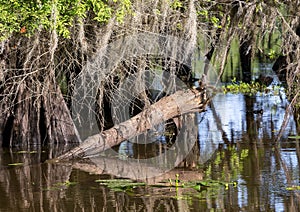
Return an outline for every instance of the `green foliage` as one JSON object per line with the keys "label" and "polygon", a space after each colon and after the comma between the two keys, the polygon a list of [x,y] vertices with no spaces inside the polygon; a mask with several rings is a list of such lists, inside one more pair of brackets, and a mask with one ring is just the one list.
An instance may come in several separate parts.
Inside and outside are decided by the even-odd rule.
{"label": "green foliage", "polygon": [[177,29],[179,30],[183,30],[183,27],[181,23],[177,23],[176,26]]}
{"label": "green foliage", "polygon": [[210,1],[204,0],[203,2],[202,0],[201,6],[198,7],[196,12],[198,17],[200,20],[200,22],[204,22],[208,23],[215,28],[222,28],[220,19],[224,16],[224,11],[226,11],[225,6],[220,4],[212,5]]}
{"label": "green foliage", "polygon": [[[60,35],[67,37],[68,33],[67,27],[70,26],[75,16],[83,16],[80,13],[81,4],[79,0],[73,1],[69,0],[51,1],[17,1],[13,0],[7,1],[2,0],[0,8],[2,12],[0,16],[0,32],[1,36],[0,39],[3,39],[11,35],[12,33],[17,32],[28,35],[32,34],[35,30],[40,28],[51,29],[56,29]],[[21,30],[23,27],[23,31]]]}
{"label": "green foliage", "polygon": [[213,27],[220,28],[221,28],[220,22],[219,18],[218,18],[214,16],[212,16],[210,20],[213,24],[215,26]]}
{"label": "green foliage", "polygon": [[[120,2],[120,6],[117,10],[116,16],[117,20],[117,21],[122,23],[127,13],[128,14],[132,15],[133,14],[131,10],[131,1],[129,0],[121,0]],[[113,0],[116,2],[117,2],[117,0]]]}
{"label": "green foliage", "polygon": [[70,33],[69,28],[73,25],[75,20],[80,20],[86,17],[86,14],[91,10],[95,15],[95,19],[99,22],[106,22],[115,15],[118,21],[122,21],[127,14],[131,14],[131,4],[130,0],[115,0],[111,1],[105,0],[89,0],[85,1],[75,0],[56,0],[52,1],[46,0],[29,1],[21,0],[23,1],[11,0],[0,0],[0,40],[4,40],[14,33],[17,33],[29,36],[37,30],[47,29],[48,30],[56,30],[59,35],[65,37],[69,37]]}
{"label": "green foliage", "polygon": [[229,92],[234,94],[241,93],[251,95],[257,94],[255,93],[266,91],[266,86],[261,84],[257,82],[252,81],[251,83],[240,82],[236,82],[236,78],[235,77],[232,81],[232,83],[228,85],[222,87],[224,93],[228,93]]}
{"label": "green foliage", "polygon": [[170,7],[175,10],[183,8],[183,3],[179,0],[175,0],[171,3]]}
{"label": "green foliage", "polygon": [[97,17],[93,18],[99,22],[105,22],[110,19],[110,18],[112,14],[112,10],[105,2],[96,0],[89,0],[88,2],[87,0],[87,5],[88,9],[92,9]]}

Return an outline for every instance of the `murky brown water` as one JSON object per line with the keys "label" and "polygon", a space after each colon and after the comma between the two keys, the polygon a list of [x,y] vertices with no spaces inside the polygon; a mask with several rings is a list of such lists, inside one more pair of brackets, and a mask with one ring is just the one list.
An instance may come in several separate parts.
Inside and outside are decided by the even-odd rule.
{"label": "murky brown water", "polygon": [[[211,186],[201,190],[197,190],[189,187],[165,187],[149,186],[153,182],[149,178],[147,186],[138,186],[134,188],[120,190],[103,185],[95,181],[99,179],[109,179],[113,177],[95,165],[94,171],[103,174],[90,174],[91,167],[84,170],[83,166],[71,164],[54,164],[44,163],[52,152],[35,149],[31,151],[23,151],[12,149],[0,149],[0,211],[300,211],[300,176],[299,163],[300,155],[299,140],[288,137],[297,134],[292,115],[278,143],[276,139],[284,119],[287,103],[284,96],[276,93],[253,96],[246,96],[239,94],[218,94],[206,112],[198,115],[198,140],[200,149],[193,151],[192,163],[188,163],[189,167],[184,168],[187,164],[181,163],[179,168],[167,173],[159,180],[172,178],[174,183],[175,175],[178,174],[181,181],[208,179],[220,182],[220,186]],[[134,154],[135,149],[127,146],[122,153],[122,160],[126,162],[126,155]],[[136,169],[132,162],[126,166]],[[111,166],[115,165],[112,159]],[[98,160],[92,160],[95,164]]]}

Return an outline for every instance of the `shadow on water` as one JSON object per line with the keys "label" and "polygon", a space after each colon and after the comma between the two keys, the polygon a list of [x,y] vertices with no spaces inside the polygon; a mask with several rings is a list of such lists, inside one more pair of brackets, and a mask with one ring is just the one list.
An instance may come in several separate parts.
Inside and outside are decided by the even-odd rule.
{"label": "shadow on water", "polygon": [[[155,179],[148,179],[147,185],[135,186],[124,189],[116,189],[96,181],[100,179],[111,179],[116,177],[108,174],[104,167],[95,166],[95,160],[88,165],[83,163],[57,164],[43,163],[54,153],[49,150],[43,151],[39,149],[30,151],[24,151],[9,149],[1,149],[0,154],[0,211],[206,211],[214,209],[233,211],[300,211],[299,192],[300,171],[299,166],[300,153],[299,140],[291,135],[297,135],[295,123],[291,115],[280,141],[276,142],[277,137],[284,119],[287,103],[283,91],[251,96],[236,94],[220,94],[216,95],[205,113],[198,114],[198,141],[188,157],[195,164],[180,163],[179,167]],[[158,186],[157,183],[166,180],[175,183],[177,173],[181,183],[196,180],[204,182],[211,180],[219,182],[219,186],[204,186],[204,189],[193,189],[187,186]],[[120,148],[125,156],[136,154],[137,149],[131,147],[127,141]],[[110,160],[105,165],[115,166],[115,161]],[[134,169],[133,164],[128,165]]]}

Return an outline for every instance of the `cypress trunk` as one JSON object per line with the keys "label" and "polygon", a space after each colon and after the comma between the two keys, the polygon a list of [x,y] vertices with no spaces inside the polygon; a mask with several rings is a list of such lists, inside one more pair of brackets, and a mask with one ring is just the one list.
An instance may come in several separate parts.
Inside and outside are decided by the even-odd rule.
{"label": "cypress trunk", "polygon": [[15,36],[8,40],[2,43],[0,55],[1,62],[0,71],[1,80],[0,113],[0,141],[3,146],[17,146],[28,147],[32,145],[39,145],[57,142],[64,142],[65,144],[71,142],[77,142],[76,131],[74,127],[73,122],[65,102],[59,86],[56,82],[55,76],[53,54],[55,50],[55,43],[52,38],[38,33],[30,38]]}

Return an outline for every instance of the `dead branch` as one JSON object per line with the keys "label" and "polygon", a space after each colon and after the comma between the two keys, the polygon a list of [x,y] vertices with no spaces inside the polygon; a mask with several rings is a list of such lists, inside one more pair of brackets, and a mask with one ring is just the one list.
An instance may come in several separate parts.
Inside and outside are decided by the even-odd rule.
{"label": "dead branch", "polygon": [[207,103],[206,92],[205,88],[199,88],[201,89],[185,90],[181,90],[167,97],[163,98],[159,101],[132,118],[98,134],[89,137],[78,146],[72,149],[66,153],[51,161],[58,162],[62,160],[66,160],[85,157],[87,152],[92,155],[100,152],[119,144],[123,141],[131,138],[145,131],[162,122],[174,117],[184,114],[197,111],[200,112],[204,110]]}

